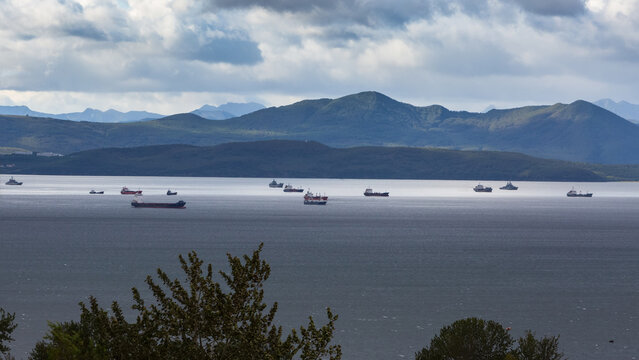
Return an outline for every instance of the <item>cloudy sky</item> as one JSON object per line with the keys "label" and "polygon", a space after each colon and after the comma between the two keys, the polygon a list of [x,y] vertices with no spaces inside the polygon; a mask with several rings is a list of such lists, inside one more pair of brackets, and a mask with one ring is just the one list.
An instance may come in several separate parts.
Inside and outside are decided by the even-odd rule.
{"label": "cloudy sky", "polygon": [[396,99],[416,105],[441,104],[451,109],[481,111],[490,105],[505,107],[608,98],[639,103],[639,0],[210,0],[0,0],[0,105],[27,105],[34,110],[55,113],[80,111],[86,108],[153,111],[166,114],[190,111],[204,104],[218,105],[227,102],[257,101],[268,106],[286,105],[305,98],[336,97],[367,90],[376,90]]}

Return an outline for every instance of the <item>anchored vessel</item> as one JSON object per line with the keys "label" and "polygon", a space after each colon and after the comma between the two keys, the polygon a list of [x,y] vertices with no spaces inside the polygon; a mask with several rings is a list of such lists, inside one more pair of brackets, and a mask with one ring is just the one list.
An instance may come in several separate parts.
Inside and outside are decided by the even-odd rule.
{"label": "anchored vessel", "polygon": [[177,192],[172,192],[169,188],[169,191],[168,189],[166,195],[177,195]]}
{"label": "anchored vessel", "polygon": [[502,187],[499,188],[502,190],[518,190],[518,187],[513,185],[511,182],[512,181],[508,181],[506,185]]}
{"label": "anchored vessel", "polygon": [[92,194],[104,194],[104,191],[96,191],[92,189],[89,193]]}
{"label": "anchored vessel", "polygon": [[292,185],[288,184],[284,187],[283,191],[286,192],[303,192],[304,190],[305,189],[299,188],[294,188]]}
{"label": "anchored vessel", "polygon": [[177,201],[179,202],[171,203],[158,203],[144,202],[142,198],[137,196],[132,200],[131,204],[133,207],[140,208],[185,208],[185,204],[187,203],[182,200]]}
{"label": "anchored vessel", "polygon": [[23,183],[24,182],[19,182],[17,181],[12,177],[4,184],[9,185],[22,185]]}
{"label": "anchored vessel", "polygon": [[389,196],[389,192],[374,192],[371,188],[367,188],[364,193],[364,196],[368,196],[383,197],[387,197]]}
{"label": "anchored vessel", "polygon": [[304,205],[326,205],[328,197],[324,195],[314,194],[309,191],[305,194],[304,199]]}
{"label": "anchored vessel", "polygon": [[578,192],[574,190],[574,188],[567,193],[568,198],[569,197],[592,197],[593,194],[591,193],[583,193],[580,191]]}
{"label": "anchored vessel", "polygon": [[486,187],[480,184],[479,184],[472,189],[476,192],[492,192],[492,187]]}
{"label": "anchored vessel", "polygon": [[138,195],[142,194],[142,191],[140,190],[135,191],[131,190],[130,191],[127,187],[123,187],[121,190],[121,194],[126,195]]}
{"label": "anchored vessel", "polygon": [[282,183],[278,183],[274,178],[273,181],[269,183],[269,187],[272,188],[282,188],[284,184]]}
{"label": "anchored vessel", "polygon": [[328,196],[317,194],[312,193],[310,190],[304,195],[304,200],[322,201],[326,201],[328,200]]}

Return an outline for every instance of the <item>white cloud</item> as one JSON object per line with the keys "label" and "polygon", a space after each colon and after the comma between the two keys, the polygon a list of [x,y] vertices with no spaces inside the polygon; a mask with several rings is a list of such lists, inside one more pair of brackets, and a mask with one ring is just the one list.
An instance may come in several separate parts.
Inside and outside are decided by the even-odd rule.
{"label": "white cloud", "polygon": [[[639,103],[635,85],[639,79],[639,2],[635,0],[571,0],[535,2],[526,0],[511,2],[499,0],[407,1],[402,8],[392,7],[389,0],[335,0],[313,7],[278,0],[263,8],[258,1],[218,2],[216,7],[203,0],[75,0],[0,0],[0,94],[0,102],[28,105],[38,110],[53,112],[76,111],[86,107],[148,110],[168,113],[184,111],[209,103],[260,99],[268,105],[280,105],[305,98],[334,97],[365,90],[376,90],[403,101],[424,105],[437,102],[455,108],[482,109],[489,104],[526,104],[612,97]],[[58,104],[60,110],[46,108]]]}

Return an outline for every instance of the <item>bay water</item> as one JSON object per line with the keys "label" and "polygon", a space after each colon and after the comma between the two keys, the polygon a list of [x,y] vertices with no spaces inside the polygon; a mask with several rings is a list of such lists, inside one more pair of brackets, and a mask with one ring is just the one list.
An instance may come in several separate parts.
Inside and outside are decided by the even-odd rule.
{"label": "bay water", "polygon": [[[560,335],[560,347],[569,359],[639,359],[639,183],[579,183],[515,182],[519,191],[497,190],[505,181],[481,180],[482,185],[494,187],[493,193],[474,193],[471,188],[479,182],[451,181],[316,179],[276,179],[330,196],[327,206],[303,206],[301,193],[287,193],[266,186],[273,179],[218,178],[36,176],[14,176],[25,185],[5,186],[8,176],[0,176],[0,300],[0,307],[17,315],[18,326],[11,344],[13,356],[23,359],[47,330],[47,321],[79,320],[79,303],[93,294],[105,308],[115,299],[126,309],[132,304],[131,287],[146,289],[144,279],[160,268],[180,278],[178,255],[194,250],[216,269],[227,270],[226,254],[249,254],[264,242],[263,258],[271,265],[271,276],[265,287],[267,302],[279,302],[276,321],[287,329],[306,324],[309,315],[323,325],[326,306],[339,315],[334,343],[342,344],[344,359],[411,359],[445,325],[469,316],[500,321],[516,338],[531,328],[537,336]],[[119,195],[121,186],[143,190],[145,202],[186,200],[186,209],[138,209],[130,207],[131,196]],[[362,195],[365,188],[390,192],[389,198],[367,198]],[[594,192],[593,198],[566,198],[566,192],[571,189]],[[105,195],[88,195],[90,189],[105,190]],[[177,196],[166,197],[167,188],[178,192]]]}

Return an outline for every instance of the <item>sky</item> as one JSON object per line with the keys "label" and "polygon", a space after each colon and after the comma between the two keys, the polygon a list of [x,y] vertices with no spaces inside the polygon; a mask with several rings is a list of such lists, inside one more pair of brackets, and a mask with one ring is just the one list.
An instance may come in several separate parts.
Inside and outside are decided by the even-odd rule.
{"label": "sky", "polygon": [[378,91],[400,101],[420,106],[439,104],[453,110],[483,111],[490,106],[506,108],[537,104],[568,103],[578,99],[593,101],[604,98],[639,103],[639,0],[315,0],[4,0],[0,0],[0,105],[27,105],[33,110],[52,113],[81,111],[85,108],[150,111],[165,114],[188,112],[206,104],[255,101],[268,106],[284,106],[303,99],[334,98],[363,91]]}

